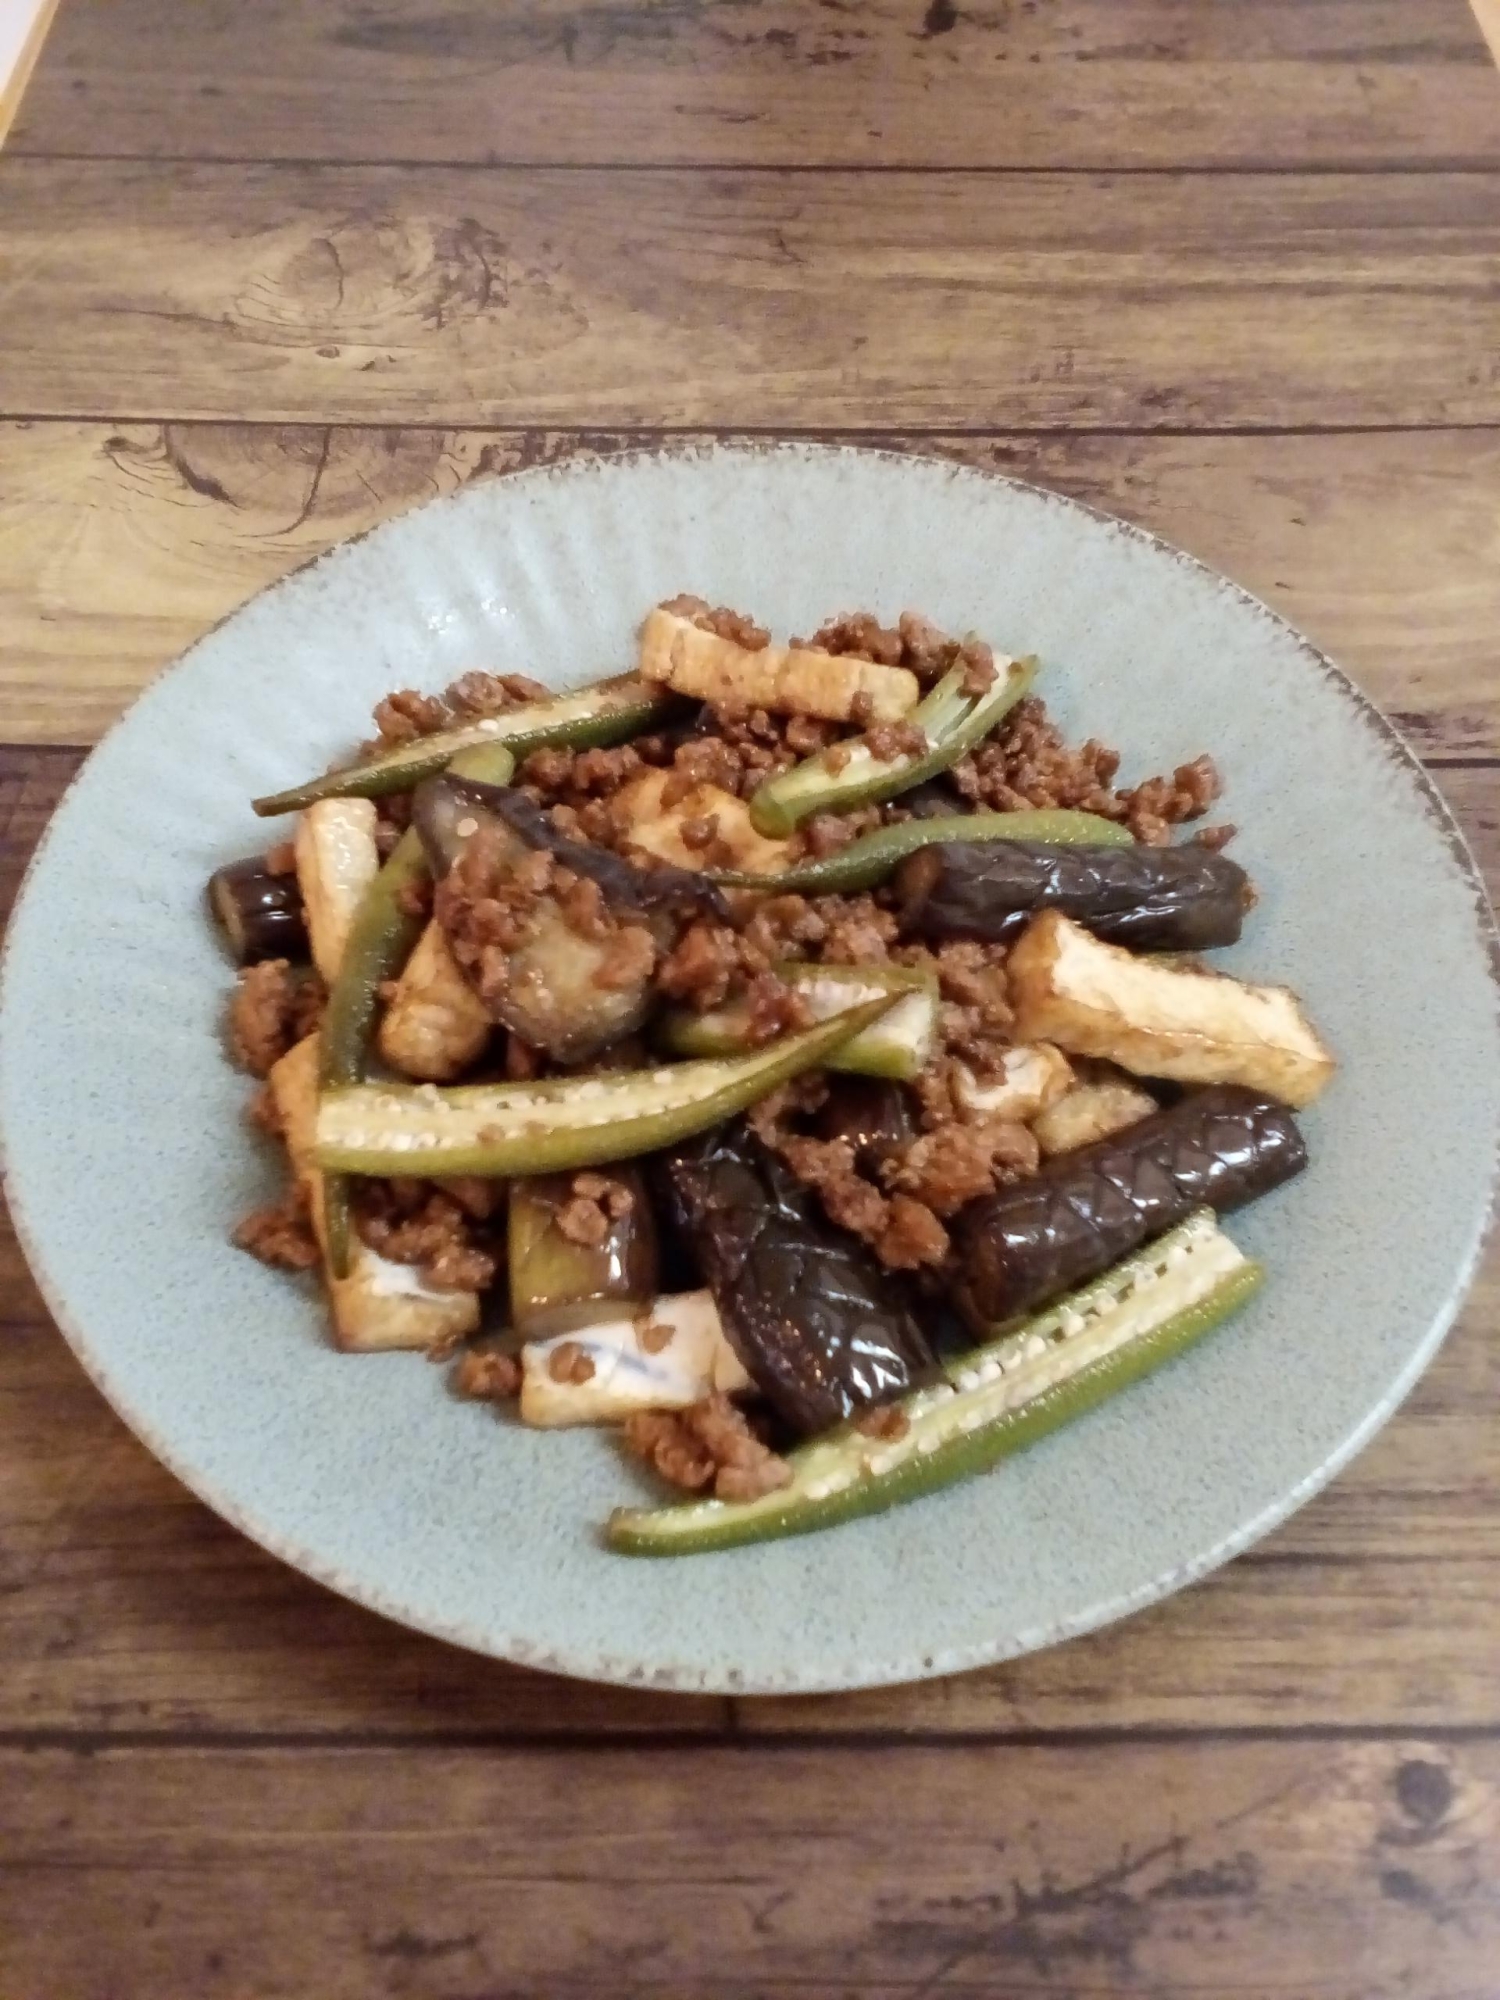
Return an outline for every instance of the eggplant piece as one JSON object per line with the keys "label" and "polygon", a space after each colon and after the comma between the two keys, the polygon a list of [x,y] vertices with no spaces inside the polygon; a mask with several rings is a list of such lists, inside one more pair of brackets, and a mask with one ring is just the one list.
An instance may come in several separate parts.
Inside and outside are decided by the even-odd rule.
{"label": "eggplant piece", "polygon": [[817,1116],[816,1133],[822,1140],[847,1140],[854,1149],[856,1167],[861,1171],[877,1170],[884,1161],[901,1152],[918,1136],[908,1096],[899,1083],[870,1076],[844,1075],[830,1078],[828,1096]]}
{"label": "eggplant piece", "polygon": [[1301,1172],[1307,1162],[1306,1145],[1291,1113],[1280,1103],[1236,1086],[1217,1086],[1186,1094],[1178,1103],[1105,1140],[1049,1159],[1035,1175],[968,1206],[954,1224],[954,1299],[975,1331],[984,1332],[1097,1275],[1206,1205],[1221,1214],[1253,1200]]}
{"label": "eggplant piece", "polygon": [[414,815],[435,877],[440,879],[484,817],[501,823],[528,849],[549,851],[562,866],[598,882],[611,909],[628,909],[648,918],[662,914],[698,914],[726,923],[730,915],[722,893],[703,873],[662,863],[640,869],[606,848],[565,836],[554,827],[549,812],[516,787],[492,785],[449,775],[425,782],[414,795]]}
{"label": "eggplant piece", "polygon": [[931,1376],[937,1363],[925,1336],[860,1242],[823,1220],[806,1188],[739,1123],[662,1158],[658,1172],[659,1191],[671,1222],[691,1240],[729,1339],[751,1379],[785,1426],[798,1438],[816,1434],[872,1405],[892,1401]]}
{"label": "eggplant piece", "polygon": [[[664,865],[640,870],[604,849],[560,835],[544,810],[518,790],[447,775],[423,783],[414,796],[414,821],[434,874],[441,879],[482,825],[499,835],[501,862],[512,865],[536,850],[548,852],[562,865],[599,883],[609,912],[650,932],[661,949],[673,943],[681,913],[695,908],[726,916],[722,895],[702,876]],[[641,1026],[653,1001],[650,952],[623,982],[607,965],[616,937],[583,937],[568,922],[556,897],[544,894],[533,907],[520,942],[508,956],[508,987],[493,1009],[503,1024],[560,1062],[579,1063]]]}
{"label": "eggplant piece", "polygon": [[526,1339],[549,1337],[607,1318],[618,1318],[622,1306],[647,1304],[658,1292],[658,1263],[654,1215],[641,1174],[635,1167],[621,1166],[609,1174],[633,1196],[629,1210],[617,1216],[606,1216],[606,1232],[597,1244],[581,1243],[558,1228],[558,1215],[574,1197],[572,1173],[538,1176],[513,1182],[509,1191],[508,1258],[512,1326]]}
{"label": "eggplant piece", "polygon": [[254,856],[219,868],[210,878],[207,888],[211,911],[223,932],[237,964],[244,966],[270,958],[306,960],[309,950],[302,896],[295,872],[272,873],[264,856]]}
{"label": "eggplant piece", "polygon": [[962,938],[996,942],[1013,941],[1039,911],[1054,909],[1068,915],[1101,938],[1142,951],[1165,950],[1198,951],[1236,942],[1251,895],[1246,873],[1228,857],[1191,844],[1175,847],[1053,845],[1024,841],[932,844],[907,858],[893,878],[903,936],[926,939]]}

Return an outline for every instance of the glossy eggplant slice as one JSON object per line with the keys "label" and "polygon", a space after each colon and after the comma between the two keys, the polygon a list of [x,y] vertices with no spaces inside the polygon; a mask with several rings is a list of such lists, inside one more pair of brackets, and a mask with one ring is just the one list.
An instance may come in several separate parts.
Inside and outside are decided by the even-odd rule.
{"label": "glossy eggplant slice", "polygon": [[984,1332],[1095,1276],[1205,1205],[1221,1213],[1239,1207],[1298,1174],[1307,1163],[1305,1144],[1291,1113],[1281,1104],[1234,1085],[1201,1089],[1110,1138],[1048,1160],[1038,1174],[968,1206],[955,1223],[953,1297],[974,1330]]}
{"label": "glossy eggplant slice", "polygon": [[844,1075],[829,1078],[828,1096],[817,1116],[816,1133],[822,1140],[847,1140],[854,1150],[856,1167],[872,1177],[885,1160],[902,1152],[919,1135],[910,1098],[898,1082],[874,1076]]}
{"label": "glossy eggplant slice", "polygon": [[1010,942],[1040,910],[1058,909],[1104,939],[1139,950],[1199,951],[1235,942],[1251,895],[1247,875],[1234,861],[1200,846],[1083,846],[1000,840],[971,843],[950,842],[924,847],[904,861],[893,879],[903,934],[911,938]]}
{"label": "glossy eggplant slice", "polygon": [[721,891],[702,873],[660,862],[640,869],[606,848],[564,836],[553,825],[549,813],[519,788],[483,783],[449,774],[423,783],[414,797],[414,815],[435,875],[441,877],[484,818],[502,823],[527,849],[549,851],[560,864],[599,883],[610,909],[636,911],[644,917],[697,913],[726,923],[730,915]]}
{"label": "glossy eggplant slice", "polygon": [[598,1242],[582,1241],[559,1225],[559,1216],[574,1198],[574,1173],[547,1175],[517,1180],[510,1185],[508,1211],[508,1260],[512,1326],[527,1340],[549,1337],[607,1318],[618,1318],[625,1307],[648,1304],[657,1293],[658,1264],[653,1210],[638,1169],[622,1164],[608,1176],[631,1195],[630,1206],[618,1214],[602,1212],[604,1227]]}
{"label": "glossy eggplant slice", "polygon": [[820,1217],[807,1190],[739,1123],[665,1156],[658,1167],[658,1189],[671,1222],[690,1239],[730,1340],[752,1380],[785,1425],[798,1437],[811,1436],[867,1407],[896,1399],[930,1376],[936,1364],[927,1339],[861,1244]]}
{"label": "glossy eggplant slice", "polygon": [[[664,865],[639,870],[607,850],[559,835],[547,813],[521,791],[447,775],[424,782],[414,795],[414,822],[433,871],[441,882],[482,827],[492,844],[494,864],[504,877],[534,852],[547,852],[570,871],[598,882],[609,916],[649,933],[659,949],[671,948],[683,915],[696,909],[726,915],[721,894],[699,874]],[[491,1005],[497,1020],[562,1063],[582,1062],[641,1026],[653,1002],[651,950],[637,952],[622,969],[610,958],[621,932],[614,923],[598,935],[584,935],[571,923],[560,897],[547,891],[532,902],[519,939],[507,955],[505,990]],[[445,922],[443,891],[439,890],[436,915]]]}
{"label": "glossy eggplant slice", "polygon": [[270,958],[306,960],[309,950],[302,896],[295,871],[271,872],[265,856],[255,856],[220,868],[209,878],[208,894],[211,910],[239,966]]}

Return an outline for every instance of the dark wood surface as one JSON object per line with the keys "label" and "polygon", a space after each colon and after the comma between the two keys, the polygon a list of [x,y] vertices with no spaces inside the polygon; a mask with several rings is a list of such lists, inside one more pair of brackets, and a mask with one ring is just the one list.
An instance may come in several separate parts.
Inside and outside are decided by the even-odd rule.
{"label": "dark wood surface", "polygon": [[[522,7],[346,0],[66,0],[0,167],[0,895],[4,900],[81,753],[155,671],[249,593],[335,541],[435,492],[552,456],[633,445],[663,429],[835,431],[1014,471],[1139,521],[1231,573],[1305,628],[1403,722],[1500,882],[1500,84],[1461,0],[1004,0],[978,7],[838,0],[552,0]],[[0,1995],[4,1999],[493,2000],[493,1996],[1167,1996],[1180,2000],[1496,2000],[1500,1986],[1500,1263],[1492,1257],[1459,1326],[1402,1413],[1338,1482],[1257,1549],[1192,1590],[1114,1630],[1005,1667],[909,1689],[791,1701],[692,1700],[573,1684],[482,1661],[389,1626],[286,1571],[191,1500],[114,1419],[52,1328],[11,1237],[0,1234]]]}

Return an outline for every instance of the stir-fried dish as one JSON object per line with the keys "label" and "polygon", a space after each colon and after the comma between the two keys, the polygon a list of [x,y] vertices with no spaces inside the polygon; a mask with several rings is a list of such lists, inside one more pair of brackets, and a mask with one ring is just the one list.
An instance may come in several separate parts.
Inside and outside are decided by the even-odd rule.
{"label": "stir-fried dish", "polygon": [[803,1531],[880,1510],[987,1466],[1172,1357],[1238,1307],[1262,1277],[1217,1219],[1302,1171],[1307,1155],[1293,1115],[1330,1081],[1334,1061],[1292,992],[1212,970],[1199,954],[1236,942],[1256,897],[1220,823],[1173,841],[1220,793],[1209,756],[1124,789],[1114,748],[1067,745],[1032,688],[1037,668],[906,613],[892,629],[860,613],[783,646],[747,617],[683,596],[648,614],[635,671],[559,696],[520,676],[468,672],[440,697],[402,690],[377,705],[377,735],[351,763],[254,804],[259,814],[297,816],[292,837],[213,876],[209,900],[240,967],[227,1021],[230,1053],[262,1082],[247,1115],[285,1150],[286,1194],[240,1222],[234,1241],[271,1265],[320,1274],[335,1343],[350,1352],[416,1348],[451,1364],[459,1393],[507,1405],[528,1426],[607,1425],[676,1499],[616,1511],[605,1534],[624,1553],[688,1553]]}

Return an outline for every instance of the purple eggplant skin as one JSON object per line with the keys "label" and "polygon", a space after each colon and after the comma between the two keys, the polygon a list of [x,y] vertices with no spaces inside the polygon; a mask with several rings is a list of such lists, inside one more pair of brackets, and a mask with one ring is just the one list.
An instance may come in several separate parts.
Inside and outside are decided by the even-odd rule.
{"label": "purple eggplant skin", "polygon": [[937,1367],[930,1345],[901,1298],[857,1239],[827,1223],[806,1188],[738,1121],[657,1159],[655,1181],[662,1209],[690,1244],[717,1304],[722,1326],[744,1367],[788,1434],[799,1439],[818,1434],[864,1409],[894,1400],[933,1376]]}
{"label": "purple eggplant skin", "polygon": [[730,917],[722,892],[700,873],[663,863],[639,869],[606,848],[564,836],[553,826],[549,812],[520,789],[445,775],[425,781],[415,791],[413,813],[435,877],[446,873],[465,841],[457,829],[468,820],[497,819],[529,849],[550,851],[559,863],[598,882],[610,907],[615,910],[627,909],[644,917],[701,914],[726,923]]}
{"label": "purple eggplant skin", "polygon": [[974,1330],[980,1334],[1093,1278],[1206,1205],[1222,1213],[1251,1201],[1300,1173],[1307,1163],[1306,1145],[1290,1110],[1273,1100],[1236,1086],[1213,1086],[1188,1092],[1174,1105],[1105,1140],[1053,1157],[1036,1175],[967,1206],[954,1223],[952,1298]]}
{"label": "purple eggplant skin", "polygon": [[274,873],[266,866],[266,856],[255,856],[218,868],[208,882],[208,897],[211,910],[239,966],[271,958],[305,961],[310,953],[302,897],[295,872]]}
{"label": "purple eggplant skin", "polygon": [[872,1177],[884,1161],[905,1148],[918,1134],[909,1095],[897,1081],[860,1075],[829,1074],[827,1099],[816,1116],[816,1136],[826,1141],[847,1140],[854,1149],[856,1168]]}
{"label": "purple eggplant skin", "polygon": [[894,882],[903,937],[1011,942],[1043,910],[1055,909],[1078,921],[1101,939],[1140,950],[1200,951],[1236,942],[1252,896],[1246,872],[1226,856],[1200,846],[1066,846],[1020,841],[938,843],[911,855],[898,869]]}

